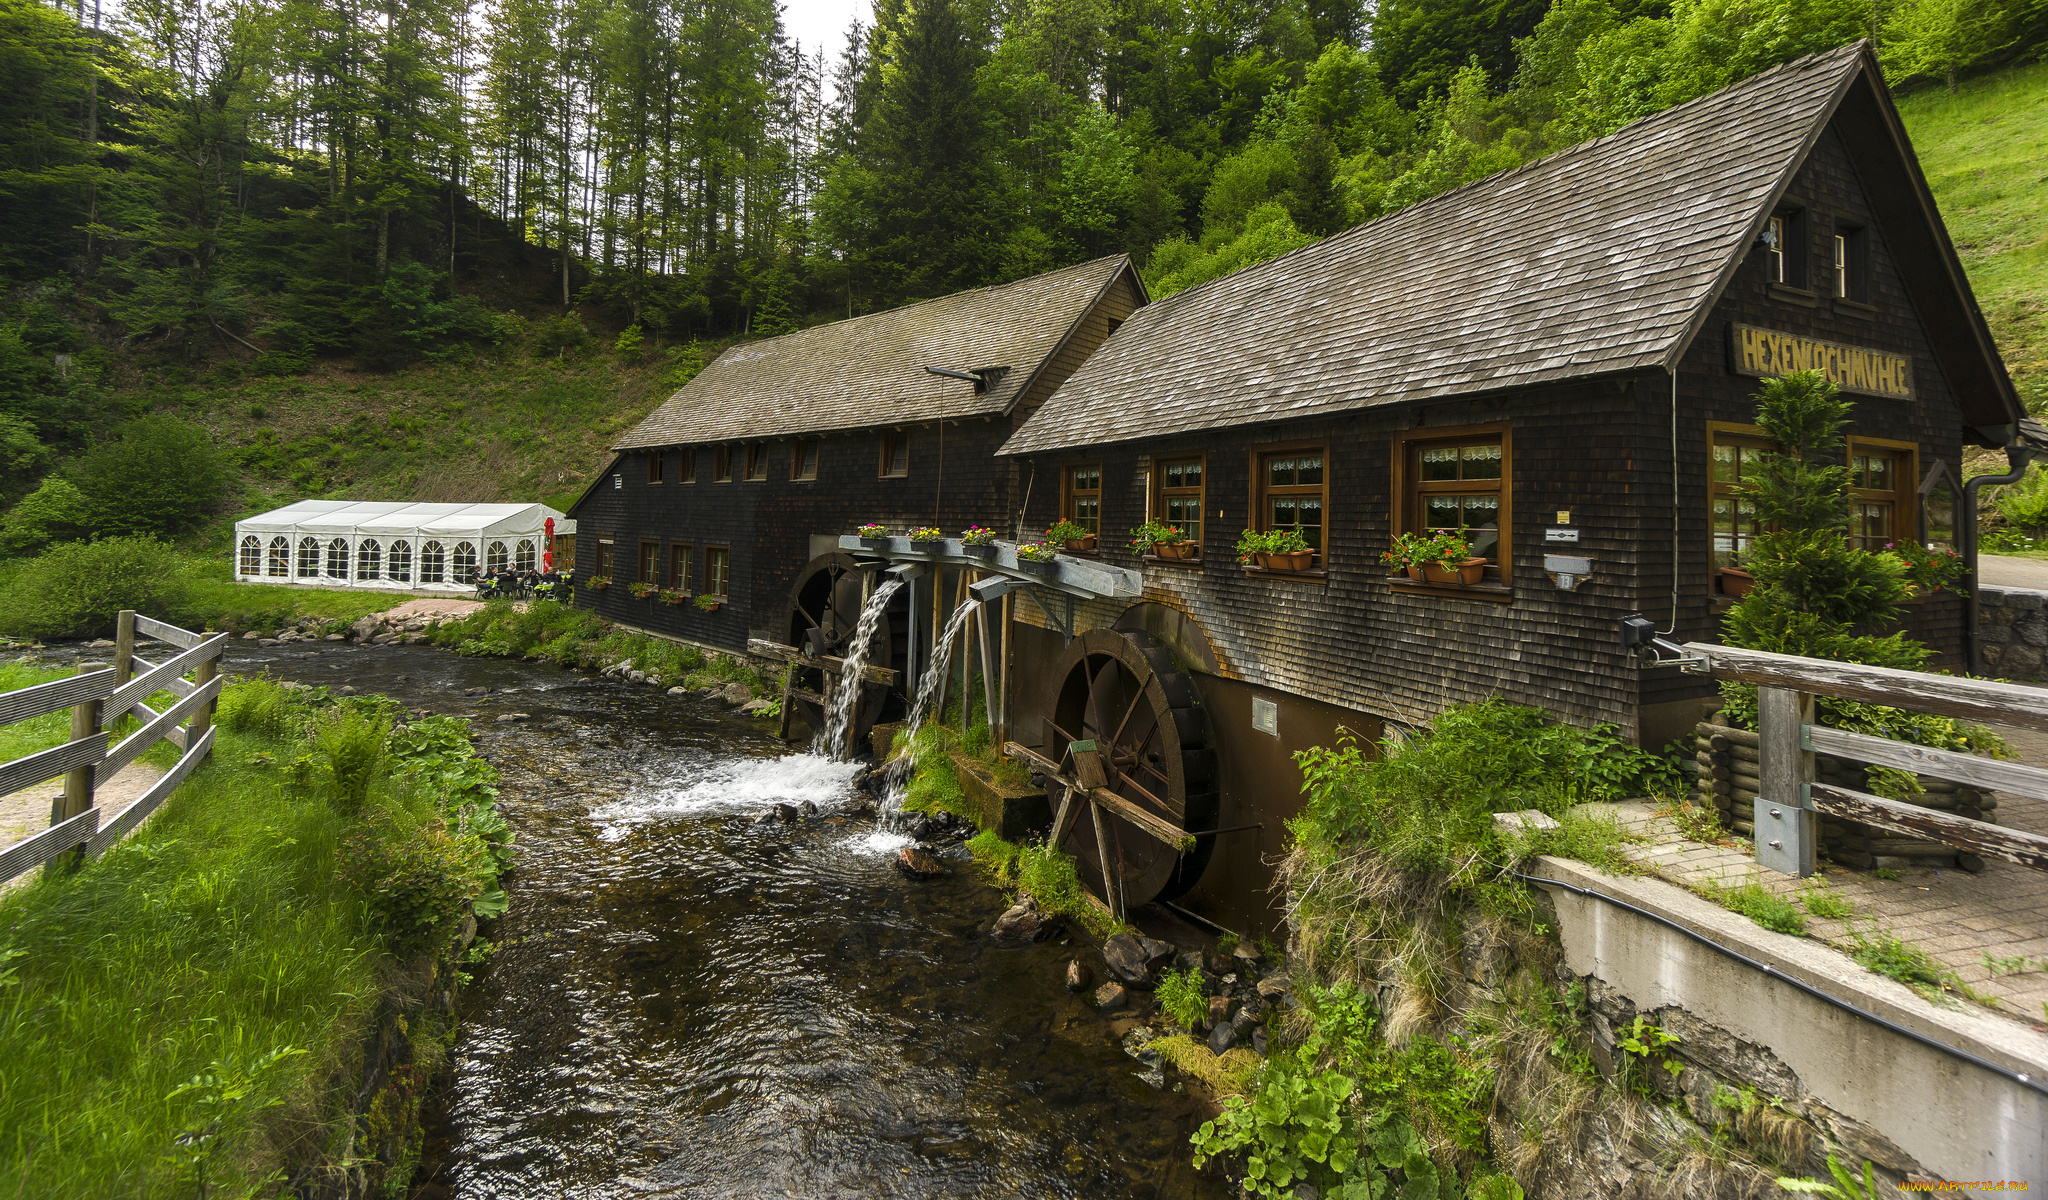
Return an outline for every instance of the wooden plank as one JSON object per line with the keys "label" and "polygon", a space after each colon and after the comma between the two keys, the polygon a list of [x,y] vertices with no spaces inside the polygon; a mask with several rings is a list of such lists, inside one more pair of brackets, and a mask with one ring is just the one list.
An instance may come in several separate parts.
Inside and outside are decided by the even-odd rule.
{"label": "wooden plank", "polygon": [[1070,743],[1069,750],[1075,766],[1075,778],[1084,790],[1091,792],[1107,785],[1108,778],[1094,741]]}
{"label": "wooden plank", "polygon": [[96,785],[103,785],[115,774],[124,768],[185,720],[196,708],[217,698],[224,680],[216,678],[161,714],[157,714],[143,727],[130,735],[108,752],[96,768]]}
{"label": "wooden plank", "polygon": [[[164,681],[164,685],[160,690],[182,697],[190,694],[194,686],[178,676]],[[132,667],[143,670],[153,670],[158,664],[152,663],[138,655],[132,657]]]}
{"label": "wooden plank", "polygon": [[[750,639],[748,643],[749,652],[761,657],[769,657],[806,666],[826,668],[835,673],[843,673],[845,658],[826,656],[808,657],[796,648],[762,639]],[[903,673],[899,671],[864,663],[863,676],[866,681],[893,686],[899,682]]]}
{"label": "wooden plank", "polygon": [[1812,790],[1815,806],[1822,814],[1850,820],[1906,836],[1936,841],[1984,857],[1993,857],[2038,870],[2048,870],[2048,837],[2032,834],[1824,784],[1814,784]]}
{"label": "wooden plank", "polygon": [[95,832],[87,843],[87,855],[96,856],[121,839],[175,791],[211,751],[216,730],[208,729],[170,771],[160,778],[140,797],[126,808],[105,827]]}
{"label": "wooden plank", "polygon": [[98,762],[106,753],[107,735],[102,731],[0,765],[0,795],[8,795],[76,768]]}
{"label": "wooden plank", "polygon": [[95,807],[41,831],[0,851],[0,883],[16,877],[88,842],[97,829],[101,811]]}
{"label": "wooden plank", "polygon": [[1004,744],[1003,753],[1034,771],[1049,776],[1058,776],[1060,772],[1059,765],[1033,749],[1012,741]]}
{"label": "wooden plank", "polygon": [[1057,848],[1062,843],[1084,802],[1078,799],[1075,788],[1062,785],[1060,804],[1047,845]]}
{"label": "wooden plank", "polygon": [[1939,750],[1868,735],[1812,725],[1807,734],[1815,751],[1967,784],[1984,790],[2005,791],[2038,799],[2048,798],[2048,770],[1959,752]]}
{"label": "wooden plank", "polygon": [[102,723],[110,723],[126,712],[137,701],[143,700],[156,691],[166,690],[168,681],[218,656],[224,647],[228,635],[218,634],[203,643],[143,672],[111,693],[103,710]]}
{"label": "wooden plank", "polygon": [[169,643],[182,649],[195,649],[207,640],[207,635],[184,630],[178,627],[137,614],[134,621],[135,631],[139,634]]}
{"label": "wooden plank", "polygon": [[1832,661],[1690,642],[1684,651],[1705,658],[1705,672],[1718,679],[1740,681],[1901,708],[1969,720],[1992,722],[2048,731],[2048,689],[2029,686]]}
{"label": "wooden plank", "polygon": [[1108,835],[1103,818],[1103,807],[1099,804],[1090,804],[1090,808],[1104,888],[1104,898],[1112,914],[1119,920],[1123,919],[1121,863],[1112,852],[1112,843]]}
{"label": "wooden plank", "polygon": [[6,725],[72,707],[76,704],[108,696],[117,684],[115,672],[110,669],[103,669],[0,694],[0,725]]}
{"label": "wooden plank", "polygon": [[1118,794],[1105,788],[1098,788],[1088,793],[1088,798],[1096,805],[1106,809],[1158,840],[1177,850],[1185,848],[1184,843],[1192,840],[1187,831],[1176,825],[1145,810]]}

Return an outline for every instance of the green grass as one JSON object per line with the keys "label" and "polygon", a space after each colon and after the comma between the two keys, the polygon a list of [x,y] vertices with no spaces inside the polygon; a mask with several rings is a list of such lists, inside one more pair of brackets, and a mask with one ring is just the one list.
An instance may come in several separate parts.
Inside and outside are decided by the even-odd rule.
{"label": "green grass", "polygon": [[564,666],[606,667],[629,660],[663,687],[680,685],[693,689],[739,682],[757,697],[779,692],[780,680],[763,674],[746,659],[613,627],[590,612],[552,601],[533,601],[522,614],[508,601],[496,601],[460,620],[441,623],[429,634],[434,642],[466,656],[503,657],[551,661]]}
{"label": "green grass", "polygon": [[1760,926],[1777,932],[1803,937],[1806,932],[1806,917],[1797,906],[1754,883],[1749,883],[1733,888],[1720,890],[1709,894],[1726,908],[1747,917]]}
{"label": "green grass", "polygon": [[305,617],[317,617],[323,620],[351,622],[366,614],[384,612],[416,597],[396,593],[234,582],[231,564],[224,558],[193,560],[188,576],[192,617],[209,628],[271,632]]}
{"label": "green grass", "polygon": [[194,1096],[171,1093],[215,1062],[251,1061],[285,1046],[310,1052],[268,1073],[268,1095],[285,1102],[284,1121],[255,1121],[248,1105],[228,1117],[222,1161],[243,1166],[282,1159],[281,1133],[312,1130],[326,1073],[347,1061],[378,990],[372,973],[380,948],[364,926],[362,902],[335,883],[332,859],[344,823],[323,800],[281,789],[276,774],[247,765],[246,758],[278,744],[221,731],[212,758],[140,833],[68,879],[39,880],[0,899],[0,945],[13,952],[14,979],[0,994],[0,1169],[20,1195],[170,1196],[194,1194],[170,1159],[173,1137],[204,1122]]}
{"label": "green grass", "polygon": [[1898,106],[1979,301],[2008,366],[2033,408],[2048,403],[2048,185],[2044,185],[2042,164],[2048,161],[2048,62],[2006,69],[1964,82],[1955,96],[1938,86],[1901,97]]}
{"label": "green grass", "polygon": [[1854,905],[1839,893],[1821,882],[1797,891],[1796,896],[1800,903],[1814,916],[1826,919],[1845,920],[1854,916],[1856,911]]}

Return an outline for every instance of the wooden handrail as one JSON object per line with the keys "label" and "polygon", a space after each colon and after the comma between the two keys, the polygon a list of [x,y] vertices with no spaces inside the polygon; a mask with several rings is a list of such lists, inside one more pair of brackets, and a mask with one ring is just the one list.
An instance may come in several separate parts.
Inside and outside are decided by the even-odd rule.
{"label": "wooden handrail", "polygon": [[1809,726],[1806,735],[1813,751],[1966,784],[1987,790],[2001,790],[2036,796],[2048,795],[2048,770],[1961,752],[1939,750],[1885,738],[1819,726]]}
{"label": "wooden handrail", "polygon": [[2041,836],[1832,786],[1817,783],[1810,786],[1815,808],[1822,814],[1856,822],[1909,837],[1928,838],[1980,856],[1993,857],[2039,870],[2048,870],[2048,837]]}
{"label": "wooden handrail", "polygon": [[1819,659],[1701,643],[1687,643],[1683,650],[1703,661],[1697,671],[1714,677],[1838,698],[1892,706],[1970,720],[1996,722],[2048,732],[2048,690],[2021,685]]}
{"label": "wooden handrail", "polygon": [[102,716],[103,721],[110,722],[127,712],[132,705],[157,691],[165,690],[166,681],[219,656],[226,642],[227,634],[217,634],[165,662],[139,674],[107,696]]}

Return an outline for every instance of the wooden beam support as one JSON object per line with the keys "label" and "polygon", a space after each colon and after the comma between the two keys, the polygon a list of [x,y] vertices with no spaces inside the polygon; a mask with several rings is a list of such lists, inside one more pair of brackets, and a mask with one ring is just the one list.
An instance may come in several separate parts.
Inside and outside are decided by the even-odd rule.
{"label": "wooden beam support", "polygon": [[[773,658],[805,666],[818,667],[837,673],[843,672],[845,659],[840,657],[826,656],[808,657],[796,648],[762,639],[749,639],[748,651],[756,656]],[[863,677],[868,682],[894,686],[901,681],[902,672],[869,664],[864,666]]]}
{"label": "wooden beam support", "polygon": [[1147,811],[1120,795],[1105,788],[1099,788],[1088,793],[1088,797],[1096,806],[1106,809],[1156,839],[1177,850],[1186,849],[1193,840],[1188,831]]}
{"label": "wooden beam support", "polygon": [[1979,856],[1992,857],[2037,870],[2048,870],[2048,838],[1939,811],[1816,783],[1811,789],[1816,808],[1822,814],[1853,821],[1905,836],[1933,840]]}

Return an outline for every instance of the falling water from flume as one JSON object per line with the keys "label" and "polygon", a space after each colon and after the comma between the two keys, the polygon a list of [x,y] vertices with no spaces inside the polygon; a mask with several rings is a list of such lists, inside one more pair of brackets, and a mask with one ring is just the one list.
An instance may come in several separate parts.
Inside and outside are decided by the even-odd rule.
{"label": "falling water from flume", "polygon": [[882,582],[876,589],[861,612],[844,658],[838,686],[832,694],[821,751],[830,759],[845,761],[851,756],[850,739],[860,697],[865,694],[864,673],[872,643],[889,600],[903,585],[902,580],[890,579]]}
{"label": "falling water from flume", "polygon": [[[910,732],[909,744],[904,754],[892,762],[889,773],[889,792],[883,807],[884,818],[900,812],[908,783],[917,765],[917,732],[921,729],[928,708],[940,684],[948,676],[952,649],[966,622],[981,605],[981,600],[970,598],[955,610],[935,645],[905,728]],[[968,701],[963,697],[963,725]]]}

